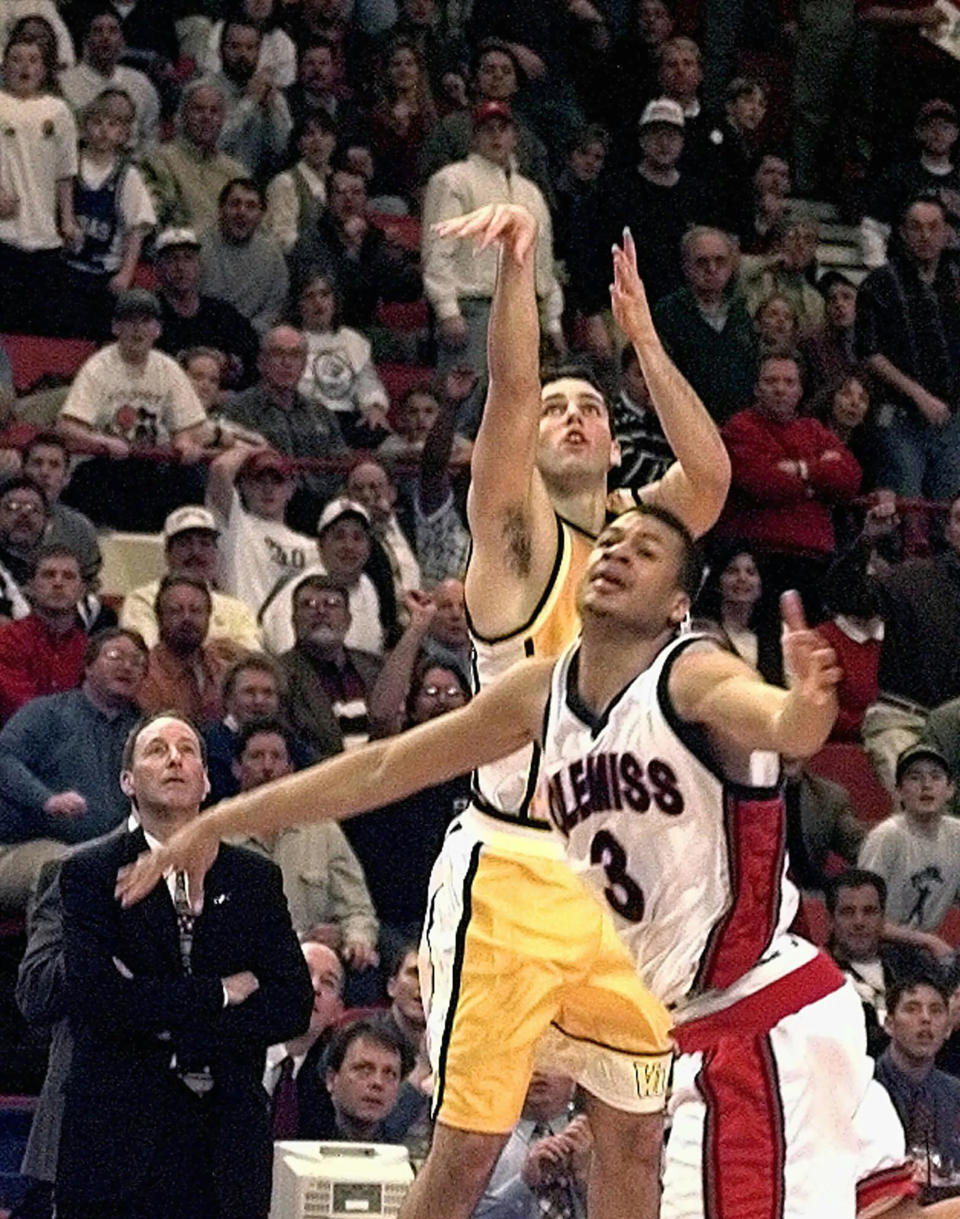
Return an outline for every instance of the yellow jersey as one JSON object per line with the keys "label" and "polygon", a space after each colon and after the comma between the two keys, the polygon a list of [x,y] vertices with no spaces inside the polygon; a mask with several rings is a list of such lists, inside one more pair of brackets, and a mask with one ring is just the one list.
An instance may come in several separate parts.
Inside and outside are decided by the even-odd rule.
{"label": "yellow jersey", "polygon": [[[519,661],[531,657],[557,657],[578,635],[580,626],[576,594],[596,538],[556,514],[557,536],[555,561],[549,580],[537,606],[527,623],[507,635],[491,638],[480,636],[470,623],[473,648],[473,683],[476,690],[488,685]],[[474,771],[472,797],[474,806],[503,824],[503,830],[549,832],[551,826],[537,797],[541,758],[540,746],[532,745]]]}

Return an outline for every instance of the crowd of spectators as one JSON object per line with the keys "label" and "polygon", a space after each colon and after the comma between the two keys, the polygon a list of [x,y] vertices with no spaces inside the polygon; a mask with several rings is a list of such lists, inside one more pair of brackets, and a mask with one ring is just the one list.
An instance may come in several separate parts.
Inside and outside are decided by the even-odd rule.
{"label": "crowd of spectators", "polygon": [[[535,278],[545,359],[583,358],[606,387],[621,460],[608,485],[635,489],[659,477],[673,459],[635,354],[616,332],[609,313],[610,247],[629,226],[660,339],[720,427],[733,465],[729,501],[707,544],[710,568],[693,620],[776,683],[787,681],[780,649],[779,593],[796,587],[845,669],[832,743],[874,777],[871,797],[787,758],[784,774],[792,873],[806,892],[825,896],[831,950],[863,996],[871,1049],[930,1180],[960,1173],[960,1031],[949,911],[960,897],[960,664],[960,167],[960,63],[939,45],[939,10],[907,0],[849,5],[650,0],[472,0],[0,0],[0,334],[88,344],[73,373],[26,385],[0,357],[0,915],[30,916],[20,1002],[32,1022],[55,1026],[43,1130],[58,1129],[64,1020],[31,989],[40,957],[63,948],[57,867],[78,846],[125,824],[131,802],[119,782],[127,733],[140,715],[172,710],[199,725],[212,803],[459,707],[470,698],[470,653],[462,581],[471,543],[463,509],[487,381],[486,337],[498,255],[437,234],[435,224],[487,204],[522,204],[538,220]],[[430,1140],[416,952],[431,865],[447,827],[469,799],[469,780],[454,780],[339,827],[321,825],[243,844],[276,864],[315,996],[308,1029],[269,1049],[264,1075],[276,1136],[405,1141],[418,1159]],[[567,1079],[540,1075],[477,1213],[489,1218],[584,1213],[583,1174],[590,1139]],[[109,532],[160,534],[164,571],[134,587],[101,588],[102,547]],[[26,1165],[39,1215],[48,1202],[57,1152],[35,1140]],[[824,266],[825,243],[839,218],[859,243],[848,265]],[[248,979],[231,989],[228,1004],[246,1003]]]}

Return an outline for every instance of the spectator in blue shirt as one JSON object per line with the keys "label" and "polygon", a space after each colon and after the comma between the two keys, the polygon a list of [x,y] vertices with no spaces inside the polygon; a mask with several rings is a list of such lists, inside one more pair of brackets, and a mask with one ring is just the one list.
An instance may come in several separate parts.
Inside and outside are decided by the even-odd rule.
{"label": "spectator in blue shirt", "polygon": [[146,670],[147,647],[137,633],[113,627],[90,639],[85,655],[83,684],[77,689],[34,699],[16,712],[0,730],[0,906],[22,910],[45,862],[66,854],[68,844],[84,843],[115,828],[130,809],[119,787],[120,760],[126,736],[141,715],[135,700]]}

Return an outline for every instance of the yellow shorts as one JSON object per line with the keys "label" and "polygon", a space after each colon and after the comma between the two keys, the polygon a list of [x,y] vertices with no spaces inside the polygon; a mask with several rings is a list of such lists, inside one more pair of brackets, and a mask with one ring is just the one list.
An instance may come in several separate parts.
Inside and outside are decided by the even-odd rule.
{"label": "yellow shorts", "polygon": [[572,1075],[587,1090],[613,1107],[632,1112],[653,1112],[663,1107],[671,1053],[669,1013],[641,984],[608,916],[563,861],[552,838],[538,844],[501,835],[496,843],[474,832],[470,811],[449,833],[433,873],[421,959],[421,981],[428,1015],[427,1036],[435,1082],[433,1116],[453,1127],[487,1134],[511,1131],[520,1115],[534,1063],[546,1065],[537,1043],[546,1046],[553,1069]]}

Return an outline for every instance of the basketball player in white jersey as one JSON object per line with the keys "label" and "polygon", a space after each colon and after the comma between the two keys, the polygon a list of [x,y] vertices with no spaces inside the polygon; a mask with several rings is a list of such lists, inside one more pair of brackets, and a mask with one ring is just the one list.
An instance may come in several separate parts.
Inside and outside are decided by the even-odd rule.
{"label": "basketball player in white jersey", "polygon": [[960,1205],[951,1201],[920,1212],[912,1198],[901,1133],[886,1095],[873,1088],[859,1003],[827,959],[783,931],[797,897],[783,879],[782,806],[774,789],[776,760],[756,752],[804,757],[819,749],[835,717],[836,659],[817,634],[804,629],[799,609],[791,610],[784,647],[794,684],[789,692],[767,685],[754,671],[707,639],[676,635],[698,578],[689,536],[681,524],[657,509],[628,513],[606,528],[591,557],[582,593],[583,637],[555,666],[538,659],[517,667],[463,710],[223,805],[122,878],[117,889],[126,901],[139,900],[171,866],[188,869],[197,887],[220,834],[271,832],[302,819],[349,816],[539,739],[545,723],[551,812],[575,866],[613,912],[641,971],[657,994],[675,1005],[679,1048],[662,1214],[700,1219],[850,1219],[856,1214],[957,1216]]}

